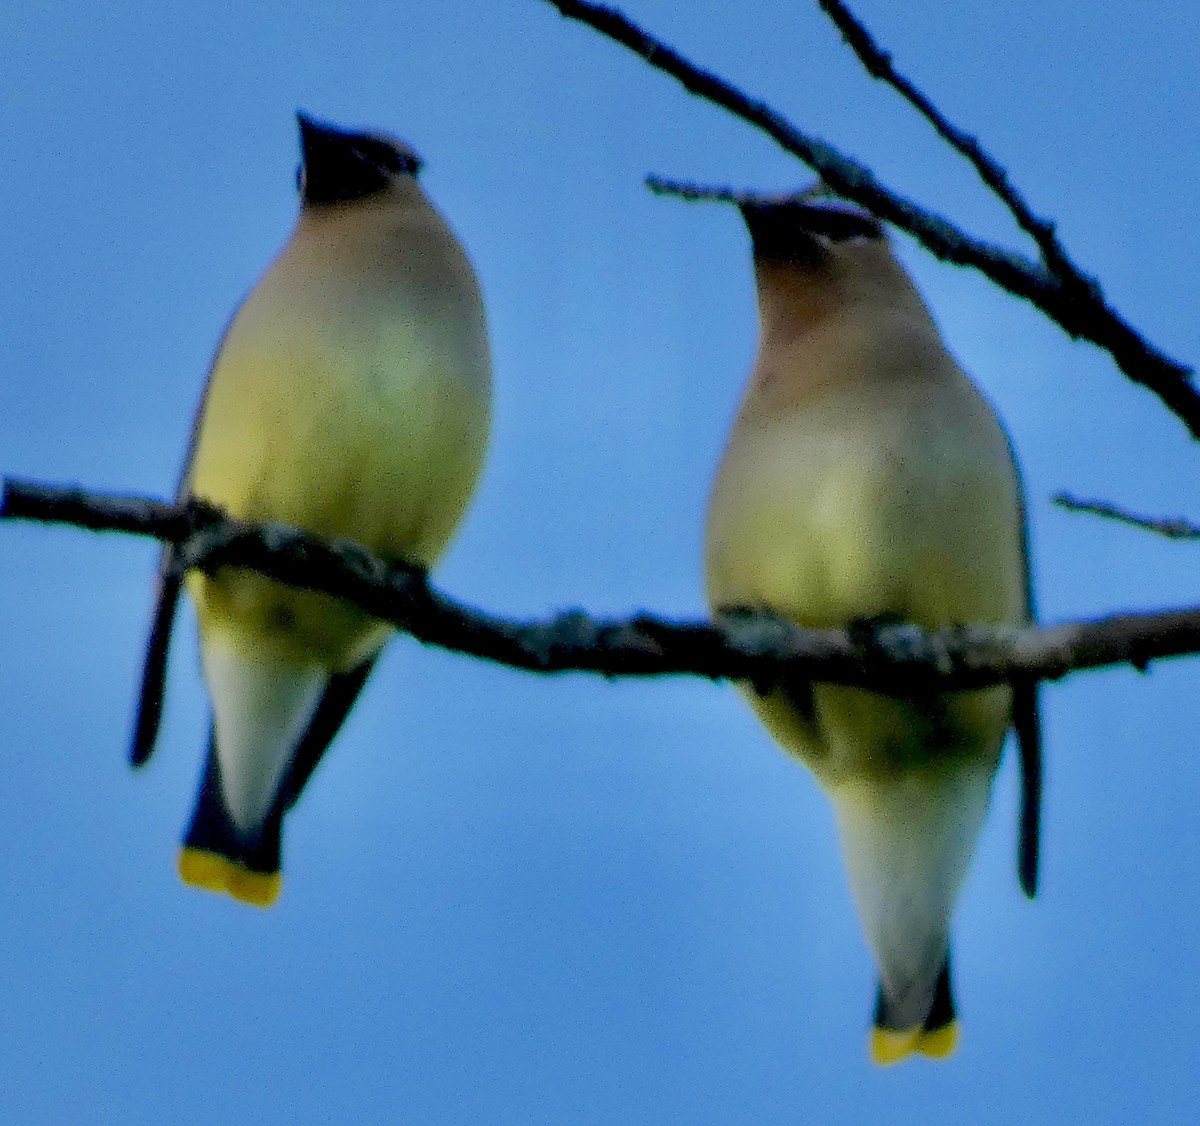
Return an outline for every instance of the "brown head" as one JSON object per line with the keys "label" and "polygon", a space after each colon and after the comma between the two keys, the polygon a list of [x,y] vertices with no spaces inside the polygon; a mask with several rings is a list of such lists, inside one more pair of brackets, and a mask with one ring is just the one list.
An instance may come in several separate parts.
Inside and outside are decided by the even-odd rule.
{"label": "brown head", "polygon": [[883,224],[871,214],[843,203],[800,195],[742,202],[739,206],[751,236],[760,310],[765,331],[786,323],[797,328],[863,304],[924,310],[923,302],[894,255]]}

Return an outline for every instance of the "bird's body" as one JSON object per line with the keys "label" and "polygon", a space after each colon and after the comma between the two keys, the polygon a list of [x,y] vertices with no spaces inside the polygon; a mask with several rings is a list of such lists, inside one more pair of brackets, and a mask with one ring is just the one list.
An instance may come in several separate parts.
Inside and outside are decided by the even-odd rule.
{"label": "bird's body", "polygon": [[[1030,617],[1021,492],[1010,446],[993,411],[946,351],[926,308],[877,228],[839,230],[837,212],[793,201],[746,214],[754,241],[761,322],[760,351],[715,483],[708,515],[707,581],[714,610],[763,607],[810,628],[827,628],[906,620],[933,629],[974,622],[1019,623]],[[807,764],[833,801],[856,905],[882,975],[872,1053],[883,1063],[917,1050],[940,1056],[952,1049],[955,1035],[948,969],[949,918],[984,814],[1004,735],[1013,721],[1013,689],[893,697],[844,686],[804,683],[747,696],[775,740]]]}
{"label": "bird's body", "polygon": [[[399,141],[344,132],[301,118],[306,180],[300,218],[287,245],[234,315],[214,361],[181,486],[181,497],[200,497],[247,521],[289,523],[321,536],[353,540],[380,555],[427,566],[437,560],[463,513],[481,467],[488,429],[490,374],[486,329],[478,285],[462,247],[415,182],[416,158]],[[214,704],[214,733],[202,791],[179,865],[184,880],[261,904],[278,894],[280,824],[348,710],[392,628],[345,602],[283,585],[242,569],[189,573],[186,586],[197,608],[204,672]],[[135,760],[144,759],[154,736],[165,654],[159,626],[169,622],[178,580],[167,570],[164,576],[135,741]]]}

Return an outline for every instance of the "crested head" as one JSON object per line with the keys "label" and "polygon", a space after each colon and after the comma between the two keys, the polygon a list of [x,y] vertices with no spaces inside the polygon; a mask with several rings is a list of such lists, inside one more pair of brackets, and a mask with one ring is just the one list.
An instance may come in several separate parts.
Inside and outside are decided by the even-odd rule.
{"label": "crested head", "polygon": [[386,190],[399,180],[415,178],[422,165],[421,159],[411,147],[399,139],[383,133],[345,130],[298,112],[302,154],[298,177],[302,203],[306,205],[322,205],[352,202]]}
{"label": "crested head", "polygon": [[751,237],[760,309],[766,325],[792,327],[867,306],[918,311],[927,318],[922,300],[894,252],[883,223],[868,212],[845,203],[803,193],[780,197],[743,199],[739,205]]}
{"label": "crested head", "polygon": [[[894,251],[883,224],[867,212],[835,201],[790,195],[777,200],[756,198],[739,202],[751,236],[755,285],[760,321],[760,352],[771,357],[764,370],[781,371],[779,357],[794,347],[811,348],[815,325],[838,334],[838,348],[846,348],[850,339],[881,354],[937,340],[937,330],[920,295]],[[811,383],[825,366],[798,365],[790,360],[783,365],[799,382]]]}
{"label": "crested head", "polygon": [[820,266],[830,259],[838,246],[860,242],[886,243],[884,228],[875,217],[864,211],[842,203],[814,199],[805,194],[769,199],[744,200],[739,206],[751,237],[755,260],[812,267]]}

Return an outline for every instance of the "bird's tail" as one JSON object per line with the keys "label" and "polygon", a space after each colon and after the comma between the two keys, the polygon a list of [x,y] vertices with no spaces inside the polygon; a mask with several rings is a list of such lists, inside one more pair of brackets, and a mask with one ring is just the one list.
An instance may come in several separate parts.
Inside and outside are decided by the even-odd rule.
{"label": "bird's tail", "polygon": [[957,1038],[948,954],[950,918],[988,802],[994,759],[908,773],[900,778],[843,786],[832,792],[855,902],[882,981],[870,1044],[871,1058],[881,1064],[895,1063],[916,1052],[939,1058],[952,1054]]}
{"label": "bird's tail", "polygon": [[179,875],[185,884],[219,893],[224,892],[241,902],[261,907],[273,905],[281,889],[280,865],[282,809],[277,803],[263,824],[251,834],[239,831],[229,816],[222,796],[220,770],[214,746],[210,740],[203,779],[195,809],[178,858]]}
{"label": "bird's tail", "polygon": [[900,1027],[893,1016],[883,984],[879,984],[870,1040],[870,1055],[873,1062],[884,1067],[897,1063],[916,1053],[938,1059],[946,1059],[956,1050],[958,1039],[958,1029],[950,975],[948,954],[937,979],[932,1004],[922,1023],[914,1026]]}

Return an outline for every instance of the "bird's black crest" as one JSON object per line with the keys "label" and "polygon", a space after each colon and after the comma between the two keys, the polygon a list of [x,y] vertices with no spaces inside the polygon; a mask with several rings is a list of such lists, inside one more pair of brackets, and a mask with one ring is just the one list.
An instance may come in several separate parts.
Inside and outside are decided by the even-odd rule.
{"label": "bird's black crest", "polygon": [[301,195],[305,203],[314,204],[344,203],[363,198],[385,189],[398,176],[418,174],[422,163],[418,155],[401,142],[371,133],[347,131],[301,114],[297,114],[301,133],[302,161],[298,175]]}
{"label": "bird's black crest", "polygon": [[875,217],[865,212],[840,205],[790,198],[777,202],[742,202],[741,211],[750,233],[756,258],[817,266],[828,257],[828,243],[846,242],[855,239],[877,240],[884,237],[884,227]]}

